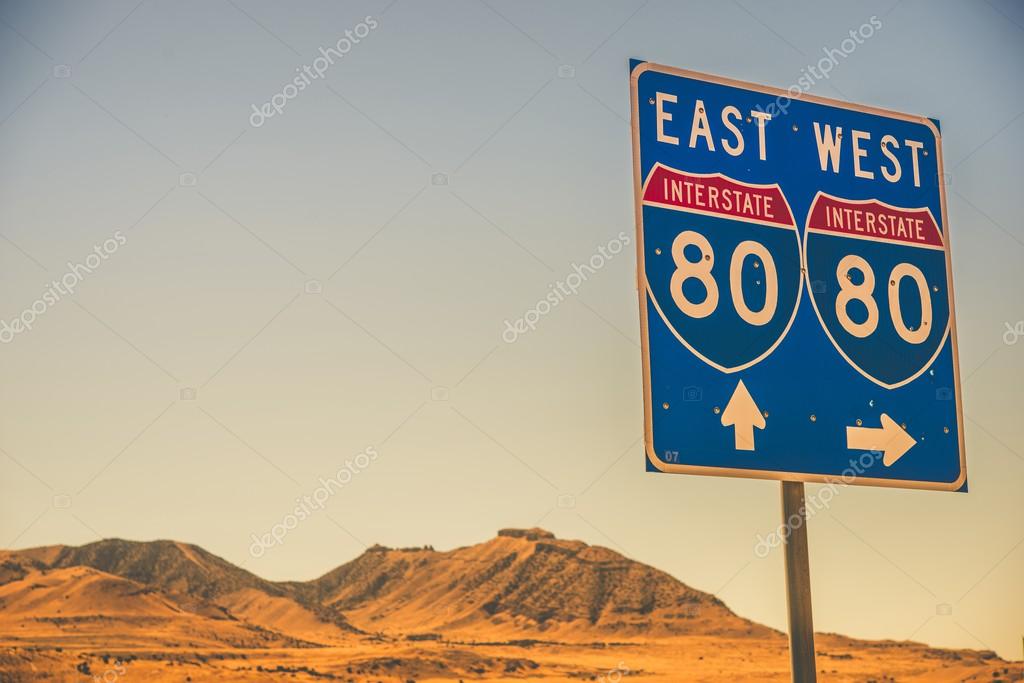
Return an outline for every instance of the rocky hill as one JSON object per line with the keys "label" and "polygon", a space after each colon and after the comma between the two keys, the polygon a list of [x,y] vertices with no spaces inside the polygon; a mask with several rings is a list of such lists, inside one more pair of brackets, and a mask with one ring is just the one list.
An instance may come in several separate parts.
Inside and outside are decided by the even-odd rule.
{"label": "rocky hill", "polygon": [[559,540],[547,531],[507,529],[488,542],[444,552],[421,548],[407,549],[371,548],[361,556],[312,582],[319,602],[347,615],[351,622],[365,629],[404,632],[497,632],[510,637],[517,633],[580,638],[647,637],[694,633],[767,636],[770,630],[736,616],[718,598],[691,588],[663,572],[631,560],[611,550],[575,541]]}

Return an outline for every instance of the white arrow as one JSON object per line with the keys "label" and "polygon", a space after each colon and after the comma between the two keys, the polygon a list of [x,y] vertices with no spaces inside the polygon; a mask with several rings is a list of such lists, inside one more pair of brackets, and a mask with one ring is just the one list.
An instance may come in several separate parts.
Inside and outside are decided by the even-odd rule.
{"label": "white arrow", "polygon": [[754,439],[754,427],[764,430],[766,423],[764,417],[741,379],[721,416],[721,424],[726,427],[734,425],[735,449],[750,451],[755,450]]}
{"label": "white arrow", "polygon": [[912,437],[898,424],[883,412],[880,416],[881,428],[855,427],[847,426],[847,449],[883,451],[883,464],[887,467],[892,465],[916,444],[916,440]]}

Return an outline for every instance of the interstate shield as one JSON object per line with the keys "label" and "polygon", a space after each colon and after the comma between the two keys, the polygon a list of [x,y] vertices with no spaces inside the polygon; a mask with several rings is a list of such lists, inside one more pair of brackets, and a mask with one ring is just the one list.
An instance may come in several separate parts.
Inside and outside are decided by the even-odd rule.
{"label": "interstate shield", "polygon": [[681,343],[708,365],[728,373],[750,367],[769,355],[784,337],[792,323],[801,296],[802,282],[799,238],[791,210],[778,185],[755,185],[739,182],[721,174],[691,174],[659,164],[652,168],[643,188],[644,225],[648,231],[644,241],[644,263],[650,295],[661,318]]}

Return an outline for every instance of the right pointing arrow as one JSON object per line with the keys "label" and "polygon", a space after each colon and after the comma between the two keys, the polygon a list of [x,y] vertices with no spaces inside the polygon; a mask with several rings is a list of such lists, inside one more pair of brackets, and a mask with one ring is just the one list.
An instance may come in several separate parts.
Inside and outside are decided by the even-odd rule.
{"label": "right pointing arrow", "polygon": [[883,451],[883,464],[887,467],[892,465],[916,444],[916,440],[912,437],[898,424],[883,412],[880,416],[881,428],[853,427],[847,426],[847,449],[878,451]]}

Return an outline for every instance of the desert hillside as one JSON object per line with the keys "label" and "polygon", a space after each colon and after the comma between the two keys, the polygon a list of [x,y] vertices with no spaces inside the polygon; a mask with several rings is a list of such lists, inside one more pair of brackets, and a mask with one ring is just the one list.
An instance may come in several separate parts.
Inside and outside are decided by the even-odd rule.
{"label": "desert hillside", "polygon": [[[356,681],[480,679],[611,680],[628,677],[646,681],[703,680],[785,680],[787,661],[784,635],[738,616],[714,596],[694,589],[666,574],[608,549],[558,538],[541,529],[507,529],[483,543],[442,552],[429,547],[397,549],[374,546],[355,559],[309,582],[269,582],[196,546],[170,541],[137,542],[109,539],[78,547],[57,546],[0,552],[0,680],[70,680],[133,668],[149,678],[173,680],[270,680],[282,676]],[[898,680],[1020,680],[1020,669],[988,652],[939,650],[915,643],[865,642],[837,636],[818,636],[819,664],[837,680],[882,680],[899,672]]]}
{"label": "desert hillside", "polygon": [[577,639],[651,637],[684,634],[768,636],[771,631],[736,616],[717,598],[693,589],[658,570],[630,560],[613,551],[579,542],[555,539],[548,531],[534,530],[502,530],[492,541],[446,552],[423,549],[393,550],[375,546],[356,559],[314,581],[316,600],[347,616],[363,630],[403,633],[438,632],[449,634],[499,633],[504,637],[538,636]]}

